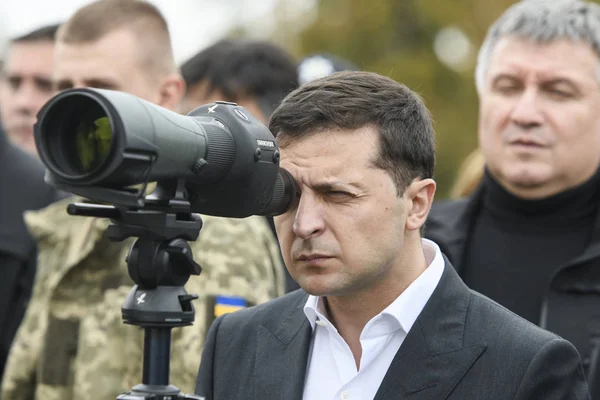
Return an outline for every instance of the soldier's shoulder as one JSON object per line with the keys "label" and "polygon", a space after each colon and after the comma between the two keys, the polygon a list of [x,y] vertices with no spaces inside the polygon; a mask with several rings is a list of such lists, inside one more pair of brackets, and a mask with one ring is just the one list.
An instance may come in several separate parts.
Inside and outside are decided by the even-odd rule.
{"label": "soldier's shoulder", "polygon": [[28,220],[35,219],[56,219],[65,218],[65,216],[69,216],[66,211],[68,204],[78,200],[75,198],[64,198],[53,203],[41,209],[37,210],[28,211],[25,213]]}
{"label": "soldier's shoulder", "polygon": [[244,218],[229,218],[210,216],[202,215],[201,217],[203,221],[203,229],[220,230],[229,230],[233,232],[238,232],[242,233],[251,232],[262,232],[269,229],[269,226],[265,217],[257,216],[252,216]]}
{"label": "soldier's shoulder", "polygon": [[[34,211],[28,211],[23,215],[28,229],[38,240],[45,237],[52,236],[63,239],[72,232],[78,232],[77,226],[84,227],[90,225],[91,217],[83,217],[73,216],[67,213],[67,206],[71,203],[84,201],[84,199],[79,197],[68,197],[51,204],[42,209]],[[94,224],[102,228],[108,227],[108,220],[100,219],[94,219]]]}
{"label": "soldier's shoulder", "polygon": [[308,298],[308,294],[303,289],[299,289],[285,295],[255,306],[243,309],[227,315],[227,318],[223,320],[223,324],[227,321],[226,325],[235,326],[241,326],[245,324],[254,325],[260,322],[269,325],[270,323],[277,324],[281,323],[282,318],[293,317],[299,313],[303,314],[303,308]]}
{"label": "soldier's shoulder", "polygon": [[203,225],[197,242],[206,243],[217,241],[220,243],[229,243],[233,244],[238,243],[275,243],[276,240],[269,226],[267,221],[264,217],[254,216],[239,219],[233,218],[225,218],[210,216],[202,216]]}

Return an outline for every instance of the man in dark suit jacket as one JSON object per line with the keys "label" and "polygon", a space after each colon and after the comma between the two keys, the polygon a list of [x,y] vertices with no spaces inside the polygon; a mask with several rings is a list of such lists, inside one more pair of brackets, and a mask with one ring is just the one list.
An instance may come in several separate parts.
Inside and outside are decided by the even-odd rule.
{"label": "man in dark suit jacket", "polygon": [[270,128],[277,136],[281,154],[281,165],[291,173],[298,187],[298,201],[285,213],[274,220],[286,266],[302,289],[258,307],[219,317],[212,326],[203,353],[195,392],[207,400],[232,399],[424,399],[439,400],[498,399],[589,399],[589,395],[579,356],[572,344],[524,320],[490,300],[467,289],[435,243],[421,238],[421,230],[434,197],[434,134],[430,115],[419,97],[403,85],[376,74],[365,72],[343,72],[305,84],[287,96],[271,118]]}
{"label": "man in dark suit jacket", "polygon": [[44,182],[44,166],[38,159],[10,143],[4,132],[0,128],[0,295],[0,379],[2,374],[11,343],[22,319],[30,298],[36,270],[36,245],[26,228],[23,217],[24,211],[40,209],[58,199],[59,195],[56,190]]}
{"label": "man in dark suit jacket", "polygon": [[581,354],[593,399],[600,399],[600,185],[600,90],[598,70],[600,59],[600,5],[583,1],[529,1],[515,3],[492,25],[480,50],[475,79],[479,96],[479,146],[485,166],[482,183],[468,199],[435,203],[429,216],[425,236],[438,243],[469,287],[485,295],[526,319],[570,341]]}

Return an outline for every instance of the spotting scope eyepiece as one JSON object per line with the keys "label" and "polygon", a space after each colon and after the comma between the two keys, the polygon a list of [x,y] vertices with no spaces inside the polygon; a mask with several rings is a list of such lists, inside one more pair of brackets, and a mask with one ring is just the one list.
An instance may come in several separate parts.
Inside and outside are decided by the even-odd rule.
{"label": "spotting scope eyepiece", "polygon": [[126,206],[143,207],[149,197],[144,190],[149,182],[157,182],[161,185],[183,188],[192,212],[223,217],[246,217],[252,215],[276,215],[285,212],[295,198],[295,183],[290,174],[279,166],[279,153],[277,143],[269,130],[242,107],[234,103],[218,102],[200,106],[187,115],[181,115],[124,92],[84,88],[62,91],[41,108],[34,130],[36,144],[41,160],[47,166],[46,181],[60,189],[86,197],[92,200]]}

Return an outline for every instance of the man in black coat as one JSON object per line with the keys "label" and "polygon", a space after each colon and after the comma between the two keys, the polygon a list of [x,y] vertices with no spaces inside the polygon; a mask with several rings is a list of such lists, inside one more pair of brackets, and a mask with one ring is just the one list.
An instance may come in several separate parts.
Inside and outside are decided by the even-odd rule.
{"label": "man in black coat", "polygon": [[524,318],[563,337],[574,344],[582,356],[594,398],[600,399],[598,363],[600,359],[600,160],[600,6],[582,1],[531,1],[518,2],[506,11],[490,29],[479,53],[476,81],[480,101],[479,128],[479,145],[485,160],[485,171],[482,183],[469,199],[434,204],[427,223],[425,236],[437,242],[469,287],[493,299]]}
{"label": "man in black coat", "polygon": [[270,128],[277,135],[282,167],[289,171],[297,185],[297,199],[287,212],[274,218],[285,265],[301,289],[267,303],[218,318],[211,327],[203,352],[195,392],[206,400],[235,399],[288,399],[321,400],[325,399],[526,400],[590,399],[580,357],[572,344],[528,322],[481,295],[468,289],[433,241],[422,239],[420,230],[427,217],[437,187],[432,178],[435,158],[433,125],[429,113],[418,96],[403,85],[370,72],[343,72],[307,83],[287,96],[271,117]]}
{"label": "man in black coat", "polygon": [[27,231],[23,218],[23,211],[41,209],[57,199],[57,192],[43,181],[45,168],[38,159],[10,143],[4,133],[0,129],[0,290],[0,378],[2,373],[11,343],[25,311],[31,292],[36,270],[36,254],[35,243]]}

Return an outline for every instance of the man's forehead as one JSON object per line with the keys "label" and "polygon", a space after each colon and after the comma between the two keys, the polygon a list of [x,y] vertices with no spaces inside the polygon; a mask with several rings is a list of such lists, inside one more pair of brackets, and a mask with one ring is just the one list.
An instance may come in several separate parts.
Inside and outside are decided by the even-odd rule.
{"label": "man's forehead", "polygon": [[306,154],[312,155],[316,154],[329,155],[343,155],[364,154],[377,149],[379,142],[379,135],[377,127],[366,125],[355,129],[348,129],[335,127],[322,129],[316,129],[297,136],[283,134],[279,139],[281,153],[291,156],[300,156]]}
{"label": "man's forehead", "polygon": [[139,67],[137,63],[140,59],[143,45],[137,42],[135,34],[129,30],[125,29],[119,29],[108,33],[98,39],[92,41],[72,42],[57,41],[56,46],[56,61],[62,61],[63,59],[78,60],[82,61],[87,60],[91,60],[96,63],[104,65],[112,64],[125,65],[135,65]]}
{"label": "man's forehead", "polygon": [[312,185],[316,182],[344,182],[349,183],[360,179],[366,170],[376,168],[374,163],[378,150],[372,132],[362,131],[351,132],[339,130],[335,131],[316,133],[301,139],[292,141],[280,149],[281,155],[281,166],[286,169],[298,179],[309,179]]}
{"label": "man's forehead", "polygon": [[120,81],[137,72],[141,74],[142,70],[136,62],[135,56],[121,50],[110,50],[103,44],[97,42],[76,44],[58,43],[56,47],[54,62],[54,80],[63,80],[67,79],[79,82],[89,80],[105,80]]}
{"label": "man's forehead", "polygon": [[43,40],[30,42],[17,42],[10,45],[7,50],[4,59],[3,68],[5,71],[29,69],[34,69],[36,70],[43,69],[51,72],[52,67],[54,47],[54,43],[50,41]]}
{"label": "man's forehead", "polygon": [[13,42],[7,47],[6,58],[8,58],[12,55],[21,54],[29,55],[37,53],[41,51],[48,51],[52,52],[55,46],[55,42],[48,40],[33,40],[35,41]]}
{"label": "man's forehead", "polygon": [[559,39],[547,42],[539,42],[514,36],[505,36],[499,40],[494,49],[491,59],[489,71],[492,78],[503,73],[525,74],[532,73],[542,78],[552,79],[557,77],[576,80],[584,74],[596,79],[599,58],[589,44],[584,42],[565,39]]}
{"label": "man's forehead", "polygon": [[351,168],[345,168],[341,165],[299,165],[295,163],[284,163],[282,160],[281,167],[287,170],[293,177],[296,182],[300,187],[304,186],[321,189],[325,188],[346,187],[348,186],[361,187],[362,174],[360,169],[355,167]]}

